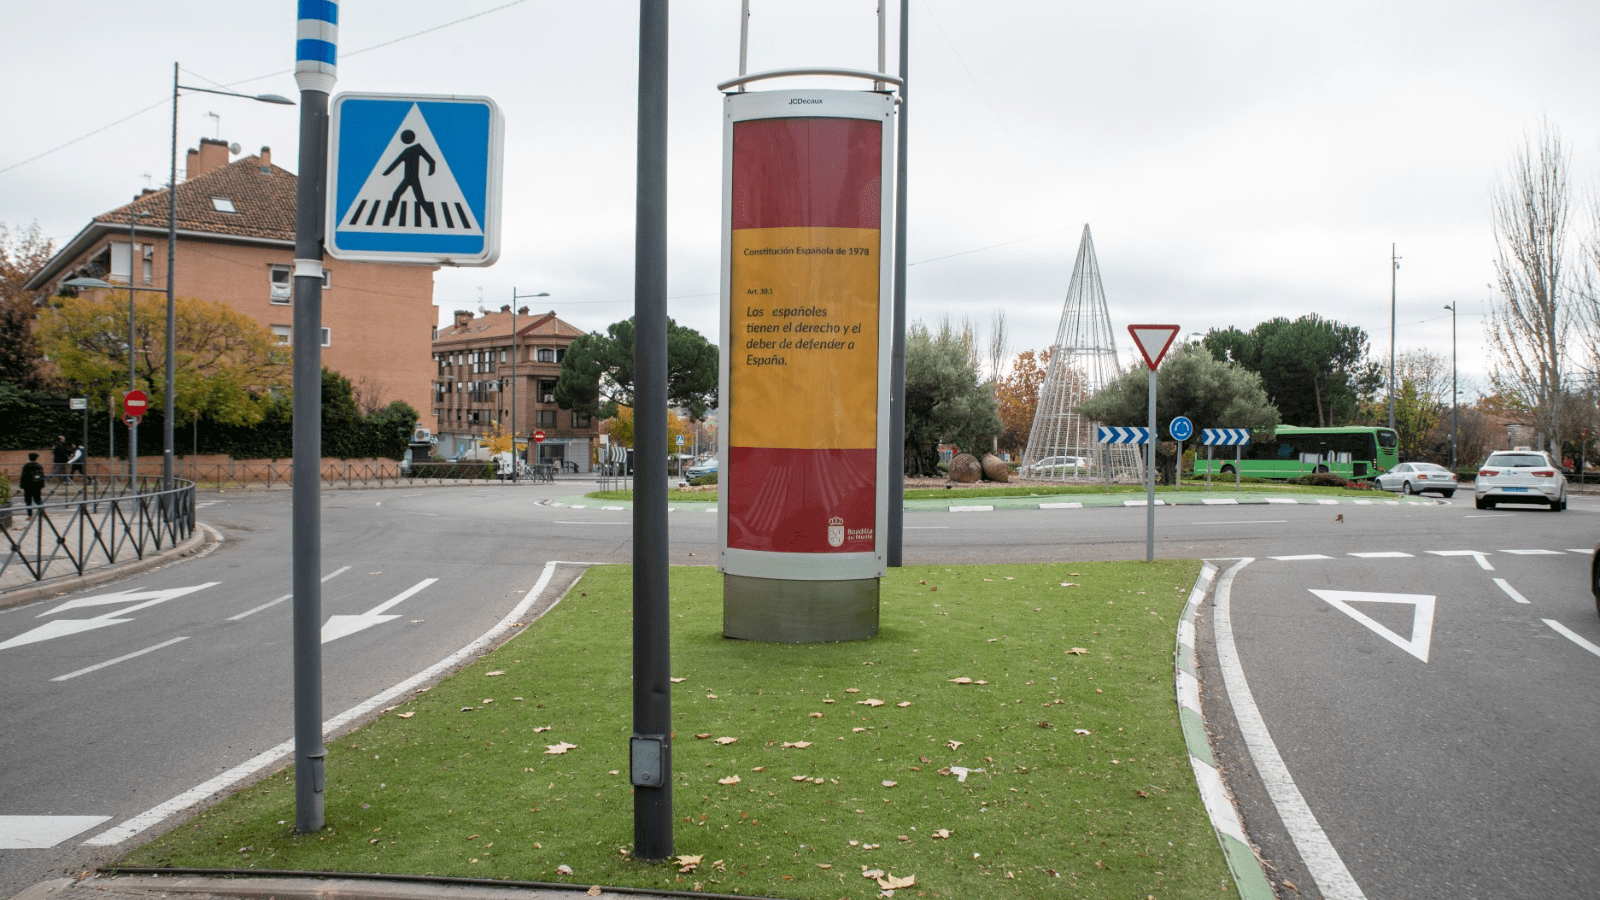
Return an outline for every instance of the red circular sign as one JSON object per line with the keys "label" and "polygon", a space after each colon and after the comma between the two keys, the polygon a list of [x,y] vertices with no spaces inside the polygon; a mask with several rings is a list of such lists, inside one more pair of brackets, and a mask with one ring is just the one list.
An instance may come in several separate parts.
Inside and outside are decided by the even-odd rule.
{"label": "red circular sign", "polygon": [[536,430],[533,434],[533,439],[536,443],[540,443],[544,441],[546,437],[545,433],[541,430]]}
{"label": "red circular sign", "polygon": [[141,390],[134,389],[124,393],[124,413],[129,416],[142,416],[148,409],[148,396]]}

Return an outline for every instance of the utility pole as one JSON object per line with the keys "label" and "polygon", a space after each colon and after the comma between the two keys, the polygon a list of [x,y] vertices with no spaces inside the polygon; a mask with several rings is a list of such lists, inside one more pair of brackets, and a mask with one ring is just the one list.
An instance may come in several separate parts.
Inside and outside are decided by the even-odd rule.
{"label": "utility pole", "polygon": [[1389,365],[1388,402],[1388,428],[1393,431],[1396,427],[1395,394],[1395,363],[1396,319],[1396,284],[1400,258],[1396,254],[1396,245],[1392,243],[1391,250],[1392,261],[1391,280],[1391,341]]}

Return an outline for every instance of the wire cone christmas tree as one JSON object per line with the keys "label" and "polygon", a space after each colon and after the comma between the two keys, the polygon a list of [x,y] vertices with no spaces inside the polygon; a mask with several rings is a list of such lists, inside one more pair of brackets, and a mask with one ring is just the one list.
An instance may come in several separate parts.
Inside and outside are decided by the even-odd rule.
{"label": "wire cone christmas tree", "polygon": [[[1137,445],[1101,445],[1095,432],[1099,424],[1077,413],[1080,405],[1122,374],[1089,226],[1085,224],[1078,253],[1022,463],[1022,477],[1059,481],[1089,479],[1139,483],[1143,478],[1141,448]],[[1089,462],[1088,467],[1061,464],[1052,457],[1080,457]]]}

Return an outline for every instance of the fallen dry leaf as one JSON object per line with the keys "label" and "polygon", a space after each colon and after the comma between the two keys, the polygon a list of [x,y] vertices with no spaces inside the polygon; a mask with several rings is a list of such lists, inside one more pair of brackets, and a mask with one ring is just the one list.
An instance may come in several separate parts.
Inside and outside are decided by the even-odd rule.
{"label": "fallen dry leaf", "polygon": [[1078,729],[1074,729],[1074,733],[1080,735],[1089,735],[1093,733],[1090,730],[1079,728]]}
{"label": "fallen dry leaf", "polygon": [[397,714],[398,717],[408,719],[414,716],[416,712],[406,712]]}
{"label": "fallen dry leaf", "polygon": [[957,684],[970,684],[974,682],[970,677],[962,676],[956,678],[948,679],[949,682]]}
{"label": "fallen dry leaf", "polygon": [[555,745],[547,745],[546,755],[560,755],[565,754],[568,750],[577,748],[577,746],[563,741]]}
{"label": "fallen dry leaf", "polygon": [[720,779],[718,783],[724,785],[732,785],[740,783],[742,779],[737,775],[733,775]]}
{"label": "fallen dry leaf", "polygon": [[683,873],[693,872],[699,866],[703,858],[703,855],[680,855],[676,857],[675,863],[680,867],[678,872]]}
{"label": "fallen dry leaf", "polygon": [[697,739],[703,740],[712,737],[712,733],[698,733],[693,736]]}
{"label": "fallen dry leaf", "polygon": [[904,708],[908,707],[912,705],[912,701],[903,701],[896,704],[898,708]]}
{"label": "fallen dry leaf", "polygon": [[847,693],[859,693],[859,688],[848,688],[844,690]]}
{"label": "fallen dry leaf", "polygon": [[715,739],[714,743],[721,745],[726,745],[734,743],[738,741],[738,737],[725,736],[723,737],[719,737]]}
{"label": "fallen dry leaf", "polygon": [[952,750],[956,750],[963,745],[963,742],[953,740],[945,742],[945,746]]}
{"label": "fallen dry leaf", "polygon": [[502,670],[496,670],[485,673],[487,678],[488,677],[502,676],[506,673]]}
{"label": "fallen dry leaf", "polygon": [[592,886],[585,892],[587,896],[595,897],[599,896],[603,893],[601,888],[597,885],[596,886]]}
{"label": "fallen dry leaf", "polygon": [[877,869],[867,869],[864,865],[862,868],[862,876],[869,879],[878,879],[886,874],[883,870]]}
{"label": "fallen dry leaf", "polygon": [[534,733],[540,733],[545,732],[551,730],[554,726],[536,726],[533,730]]}
{"label": "fallen dry leaf", "polygon": [[573,869],[568,865],[562,864],[557,867],[556,872],[562,875],[570,876],[574,874]]}
{"label": "fallen dry leaf", "polygon": [[672,683],[681,683],[687,679],[683,677],[673,677],[669,679]]}
{"label": "fallen dry leaf", "polygon": [[1066,655],[1087,655],[1090,651],[1085,648],[1078,647],[1074,647],[1064,651]]}
{"label": "fallen dry leaf", "polygon": [[813,718],[822,718],[826,715],[822,712],[814,712],[807,714]]}
{"label": "fallen dry leaf", "polygon": [[882,780],[881,785],[887,788],[891,788],[897,786],[897,782],[892,780]]}
{"label": "fallen dry leaf", "polygon": [[947,829],[939,829],[932,834],[932,839],[945,839],[951,837],[951,832]]}
{"label": "fallen dry leaf", "polygon": [[812,746],[812,742],[806,741],[796,741],[794,742],[783,742],[782,747],[786,749],[790,748],[803,749]]}
{"label": "fallen dry leaf", "polygon": [[865,705],[871,707],[876,707],[884,705],[884,700],[870,698],[861,701],[857,701],[857,705]]}
{"label": "fallen dry leaf", "polygon": [[914,875],[902,877],[896,877],[892,875],[877,878],[878,885],[885,890],[892,890],[911,887],[916,885],[916,880]]}

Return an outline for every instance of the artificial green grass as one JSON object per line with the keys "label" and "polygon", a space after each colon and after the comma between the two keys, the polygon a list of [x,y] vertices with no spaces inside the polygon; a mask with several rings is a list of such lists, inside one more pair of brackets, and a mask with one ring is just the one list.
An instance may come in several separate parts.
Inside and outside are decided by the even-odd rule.
{"label": "artificial green grass", "polygon": [[672,569],[673,779],[676,854],[696,864],[650,865],[628,858],[634,831],[627,751],[631,724],[631,568],[592,568],[557,607],[497,651],[330,746],[325,830],[296,836],[292,772],[275,774],[124,857],[123,865],[451,875],[825,900],[878,897],[883,886],[863,871],[916,881],[896,896],[1215,898],[1232,892],[1225,864],[1194,783],[1175,708],[1172,657],[1177,621],[1200,564],[1194,561],[893,568],[881,585],[881,634],[869,641],[800,646],[733,641],[721,637],[721,577],[713,568]]}

